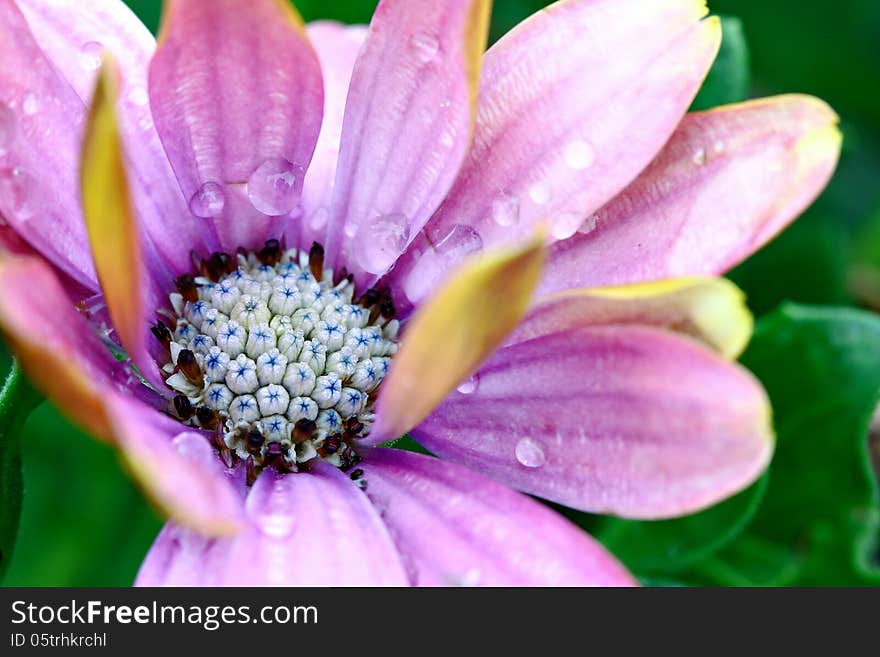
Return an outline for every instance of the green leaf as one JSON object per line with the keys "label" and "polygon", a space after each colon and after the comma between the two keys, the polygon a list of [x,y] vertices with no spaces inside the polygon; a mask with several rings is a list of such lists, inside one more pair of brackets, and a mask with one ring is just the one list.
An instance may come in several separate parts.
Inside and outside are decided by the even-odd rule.
{"label": "green leaf", "polygon": [[719,53],[704,83],[691,107],[691,111],[704,110],[718,106],[742,101],[747,99],[751,82],[749,52],[741,21],[737,18],[728,16],[720,16],[722,24],[722,41]]}
{"label": "green leaf", "polygon": [[28,416],[41,401],[41,397],[30,385],[14,361],[0,395],[0,578],[2,578],[11,560],[18,530],[22,504],[23,485],[20,440],[21,428]]}
{"label": "green leaf", "polygon": [[871,464],[867,438],[868,427],[880,396],[880,317],[856,310],[817,308],[789,304],[758,323],[755,336],[743,359],[765,384],[773,405],[778,439],[766,493],[753,521],[733,543],[693,568],[692,577],[709,584],[740,583],[818,585],[857,585],[880,584],[876,558],[880,513],[877,483]]}
{"label": "green leaf", "polygon": [[7,586],[127,586],[131,584],[146,553],[161,527],[161,521],[123,471],[114,448],[93,439],[70,424],[52,404],[46,403],[33,414],[21,433],[26,493],[24,498],[16,550],[4,582]]}
{"label": "green leaf", "polygon": [[670,520],[654,521],[637,521],[605,517],[592,529],[592,533],[633,572],[641,576],[673,574],[714,552],[734,538],[748,523],[759,506],[767,484],[767,478],[763,477],[749,488],[721,503],[696,514]]}

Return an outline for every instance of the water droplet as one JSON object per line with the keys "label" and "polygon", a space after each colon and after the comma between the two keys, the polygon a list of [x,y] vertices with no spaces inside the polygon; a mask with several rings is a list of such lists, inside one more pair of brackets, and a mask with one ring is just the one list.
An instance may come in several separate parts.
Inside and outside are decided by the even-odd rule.
{"label": "water droplet", "polygon": [[440,44],[438,39],[434,34],[424,31],[418,31],[410,38],[410,45],[419,60],[425,63],[429,62],[435,58],[440,48]]}
{"label": "water droplet", "polygon": [[147,105],[149,101],[148,91],[142,87],[135,87],[129,92],[128,97],[129,101],[134,105],[143,106]]}
{"label": "water droplet", "polygon": [[705,164],[707,158],[705,150],[703,148],[699,148],[694,154],[692,159],[695,165],[701,165]]}
{"label": "water droplet", "polygon": [[322,206],[315,210],[309,221],[309,225],[312,230],[317,231],[322,229],[327,225],[329,218],[329,209]]}
{"label": "water droplet", "polygon": [[5,104],[0,103],[0,155],[5,154],[11,146],[15,138],[16,132],[16,120],[14,112]]}
{"label": "water droplet", "polygon": [[409,220],[405,215],[397,213],[377,216],[370,220],[361,223],[354,238],[358,242],[355,246],[358,263],[366,271],[373,274],[383,274],[392,266],[400,254],[404,251],[409,239]]}
{"label": "water droplet", "polygon": [[441,241],[436,244],[436,249],[447,261],[456,264],[469,255],[482,251],[483,245],[482,238],[473,227],[462,224],[455,224]]}
{"label": "water droplet", "polygon": [[403,291],[409,301],[414,304],[421,302],[428,294],[446,270],[444,259],[433,247],[429,247],[425,252],[420,255],[403,282]]}
{"label": "water droplet", "polygon": [[22,110],[25,115],[33,115],[38,111],[39,103],[37,96],[32,93],[27,93],[22,102]]}
{"label": "water droplet", "polygon": [[543,446],[536,440],[526,437],[519,440],[515,447],[515,452],[516,460],[522,465],[529,468],[538,468],[542,466],[546,463],[546,455]]}
{"label": "water droplet", "polygon": [[534,203],[538,205],[544,205],[550,200],[550,190],[544,183],[536,183],[529,189],[529,196]]}
{"label": "water droplet", "polygon": [[577,233],[578,232],[582,234],[588,234],[594,231],[598,226],[599,218],[597,214],[593,214],[588,217],[578,229]]}
{"label": "water droplet", "polygon": [[82,45],[80,49],[80,61],[82,66],[87,70],[96,70],[100,67],[102,58],[103,46],[100,42],[90,41]]}
{"label": "water droplet", "polygon": [[477,374],[474,374],[462,383],[457,387],[457,391],[462,394],[472,394],[477,391],[479,384],[479,378]]}
{"label": "water droplet", "polygon": [[283,158],[272,158],[263,162],[250,177],[247,183],[247,194],[253,206],[262,213],[271,216],[280,216],[291,212],[297,204],[301,194],[304,171],[302,167],[294,164]]}
{"label": "water droplet", "polygon": [[210,181],[203,184],[192,197],[189,203],[190,212],[194,215],[201,218],[210,218],[219,216],[223,209],[225,204],[225,194],[221,185],[215,182]]}
{"label": "water droplet", "polygon": [[569,212],[559,214],[554,220],[551,226],[551,234],[554,239],[559,240],[565,240],[575,234],[584,223],[583,215],[579,213],[573,213]]}
{"label": "water droplet", "polygon": [[19,167],[0,170],[0,201],[4,210],[20,220],[29,218],[34,211],[31,204],[32,184],[31,177]]}
{"label": "water droplet", "polygon": [[564,158],[567,165],[573,169],[578,170],[586,169],[592,165],[595,158],[595,154],[590,144],[582,140],[575,140],[566,147],[564,153]]}
{"label": "water droplet", "polygon": [[520,204],[518,197],[506,192],[502,192],[492,201],[491,212],[493,220],[500,226],[507,227],[516,224],[519,219]]}

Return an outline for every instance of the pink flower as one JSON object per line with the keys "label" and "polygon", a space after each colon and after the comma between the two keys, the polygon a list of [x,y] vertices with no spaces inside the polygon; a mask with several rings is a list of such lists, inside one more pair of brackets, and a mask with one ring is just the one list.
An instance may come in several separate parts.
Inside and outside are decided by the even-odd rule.
{"label": "pink flower", "polygon": [[[718,275],[764,244],[813,200],[835,168],[840,142],[834,113],[816,98],[786,96],[684,115],[719,49],[720,27],[698,0],[566,0],[536,14],[484,53],[489,0],[383,0],[368,29],[321,22],[304,27],[283,0],[168,1],[158,45],[120,1],[1,0],[0,5],[0,210],[7,256],[0,265],[0,322],[29,376],[75,420],[117,446],[131,472],[170,518],[137,577],[140,584],[630,584],[633,578],[593,540],[543,506],[501,484],[579,509],[638,518],[664,518],[696,511],[744,488],[766,467],[773,445],[769,405],[760,384],[734,362],[752,331],[741,293]],[[441,459],[377,445],[408,432]],[[113,60],[98,74],[105,49]]]}

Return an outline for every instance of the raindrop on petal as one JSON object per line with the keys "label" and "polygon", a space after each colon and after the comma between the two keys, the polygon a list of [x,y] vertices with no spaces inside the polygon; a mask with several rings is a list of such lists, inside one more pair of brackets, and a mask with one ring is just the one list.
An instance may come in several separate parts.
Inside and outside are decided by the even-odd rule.
{"label": "raindrop on petal", "polygon": [[312,230],[317,231],[322,229],[327,225],[329,218],[329,209],[322,206],[315,210],[309,221],[309,225]]}
{"label": "raindrop on petal", "polygon": [[367,272],[374,274],[383,274],[392,266],[400,254],[404,251],[409,239],[409,220],[405,215],[397,213],[377,216],[361,223],[354,238],[356,242],[354,248],[359,265]]}
{"label": "raindrop on petal", "polygon": [[247,186],[247,194],[253,206],[262,213],[271,216],[279,216],[284,215],[292,211],[299,201],[305,172],[301,166],[294,164],[283,158],[272,158],[263,162],[248,179]]}
{"label": "raindrop on petal", "polygon": [[103,46],[101,43],[94,41],[83,43],[80,50],[80,61],[82,66],[87,70],[96,70],[100,67],[102,58]]}
{"label": "raindrop on petal", "polygon": [[571,168],[577,170],[582,170],[590,167],[593,163],[595,158],[595,154],[590,144],[582,140],[575,140],[566,147],[564,153],[564,158],[567,165]]}
{"label": "raindrop on petal", "polygon": [[528,437],[526,437],[519,440],[515,447],[515,455],[518,462],[525,467],[532,468],[538,468],[542,466],[546,463],[546,455],[543,446],[537,441]]}
{"label": "raindrop on petal", "polygon": [[588,234],[594,231],[598,226],[599,216],[594,214],[588,217],[578,229],[578,233],[584,234]]}
{"label": "raindrop on petal", "polygon": [[457,391],[462,394],[472,394],[477,391],[479,384],[479,378],[477,374],[474,374],[463,382],[457,387]]}
{"label": "raindrop on petal", "polygon": [[544,205],[550,200],[550,190],[544,183],[535,183],[529,190],[529,196],[534,203],[538,205]]}
{"label": "raindrop on petal", "polygon": [[453,264],[457,264],[467,256],[481,251],[483,247],[483,242],[479,233],[472,226],[456,223],[436,246],[436,251]]}
{"label": "raindrop on petal", "polygon": [[210,218],[219,216],[223,209],[225,204],[225,194],[222,186],[218,183],[210,181],[203,184],[192,197],[189,203],[190,212],[194,215],[201,218]]}
{"label": "raindrop on petal", "polygon": [[551,226],[551,234],[554,239],[559,240],[565,240],[575,234],[584,223],[583,215],[569,212],[558,215],[553,222]]}
{"label": "raindrop on petal", "polygon": [[519,215],[520,205],[518,197],[506,192],[502,192],[492,201],[491,214],[495,223],[503,227],[507,227],[516,224],[519,219]]}
{"label": "raindrop on petal", "polygon": [[39,102],[37,96],[32,93],[27,93],[22,102],[22,110],[24,114],[29,116],[36,114],[39,108]]}
{"label": "raindrop on petal", "polygon": [[418,31],[410,38],[410,45],[416,56],[419,60],[425,63],[429,62],[435,58],[440,48],[440,44],[438,39],[434,34],[424,31]]}

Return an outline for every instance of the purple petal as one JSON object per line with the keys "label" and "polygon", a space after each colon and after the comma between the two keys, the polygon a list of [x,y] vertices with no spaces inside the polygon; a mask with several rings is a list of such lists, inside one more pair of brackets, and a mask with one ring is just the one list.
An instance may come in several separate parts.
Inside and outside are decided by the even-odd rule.
{"label": "purple petal", "polygon": [[186,220],[215,225],[224,250],[260,246],[267,238],[280,236],[285,222],[276,217],[287,214],[296,206],[303,175],[311,158],[320,128],[322,100],[321,74],[317,58],[305,38],[300,19],[288,5],[277,0],[216,0],[210,3],[194,0],[173,0],[167,4],[158,49],[150,66],[149,83],[151,108],[163,144],[194,216]]}
{"label": "purple petal", "polygon": [[426,456],[394,449],[373,448],[366,451],[363,466],[368,494],[379,509],[398,547],[405,556],[416,585],[431,586],[471,585],[490,586],[629,586],[635,581],[618,562],[585,533],[544,506],[456,465]]}
{"label": "purple petal", "polygon": [[91,290],[98,289],[79,203],[78,169],[80,131],[86,108],[77,94],[58,74],[35,41],[24,18],[14,2],[0,2],[0,213],[23,238],[74,280]]}
{"label": "purple petal", "polygon": [[473,119],[473,104],[480,59],[485,46],[488,12],[487,0],[383,0],[376,9],[365,43],[355,66],[345,112],[327,243],[328,264],[339,264],[339,259],[365,285],[387,270],[440,204],[450,187],[469,148]]}
{"label": "purple petal", "polygon": [[[703,3],[690,0],[645,3],[641,0],[575,0],[553,5],[521,24],[487,51],[481,84],[474,145],[447,200],[425,229],[426,233],[399,262],[393,277],[407,295],[398,306],[418,303],[471,249],[521,240],[542,223],[549,223],[552,239],[564,239],[575,233],[594,212],[632,181],[662,147],[689,106],[714,58],[721,39],[718,18],[702,20],[707,11]],[[455,244],[466,231],[473,246],[465,249]]]}
{"label": "purple petal", "polygon": [[675,516],[693,512],[726,498],[751,483],[765,468],[773,449],[769,402],[759,383],[743,368],[727,362],[691,340],[655,328],[615,325],[554,333],[502,349],[465,385],[410,434],[431,451],[526,492],[578,509],[648,519]]}
{"label": "purple petal", "polygon": [[635,182],[594,216],[591,230],[553,246],[541,288],[543,293],[584,285],[593,286],[653,280],[670,276],[721,273],[737,264],[772,238],[810,204],[827,183],[837,163],[841,141],[836,114],[823,102],[808,96],[789,95],[757,100],[688,115],[657,159]]}
{"label": "purple petal", "polygon": [[[134,585],[141,587],[174,586],[219,586],[231,565],[228,560],[231,540],[201,535],[169,522],[163,528],[150,549],[138,572]],[[239,563],[238,568],[245,567]]]}
{"label": "purple petal", "polygon": [[87,105],[90,101],[103,50],[111,54],[120,72],[120,91],[116,109],[124,147],[133,203],[141,226],[156,248],[163,263],[177,275],[191,268],[190,251],[194,248],[209,250],[217,245],[201,222],[182,220],[188,216],[187,202],[182,195],[152,121],[147,90],[147,75],[149,63],[155,49],[155,40],[147,29],[123,3],[115,0],[80,0],[61,4],[50,0],[18,0],[36,41],[53,65]]}
{"label": "purple petal", "polygon": [[320,21],[307,25],[307,33],[320,62],[324,86],[324,109],[321,130],[312,160],[304,180],[302,199],[302,213],[289,221],[286,233],[288,246],[298,245],[300,249],[308,250],[313,241],[325,243],[334,180],[339,151],[345,105],[354,64],[367,33],[366,26],[349,26],[329,21]]}

